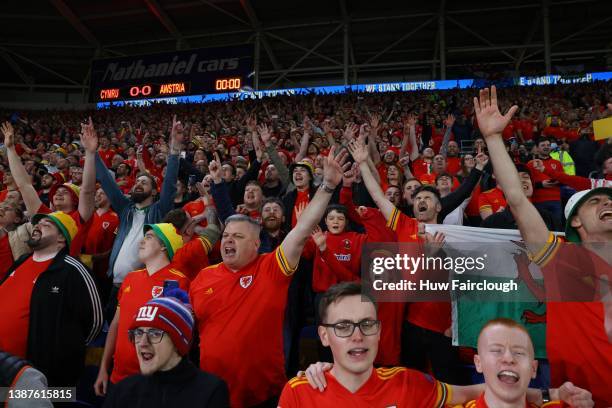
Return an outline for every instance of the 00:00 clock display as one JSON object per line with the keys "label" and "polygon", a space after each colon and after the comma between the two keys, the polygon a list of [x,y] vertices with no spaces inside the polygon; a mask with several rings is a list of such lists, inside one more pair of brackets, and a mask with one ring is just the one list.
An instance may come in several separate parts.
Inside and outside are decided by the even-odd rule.
{"label": "00:00 clock display", "polygon": [[241,78],[231,78],[227,79],[222,79],[216,80],[215,85],[215,89],[218,90],[222,90],[239,89],[241,86]]}

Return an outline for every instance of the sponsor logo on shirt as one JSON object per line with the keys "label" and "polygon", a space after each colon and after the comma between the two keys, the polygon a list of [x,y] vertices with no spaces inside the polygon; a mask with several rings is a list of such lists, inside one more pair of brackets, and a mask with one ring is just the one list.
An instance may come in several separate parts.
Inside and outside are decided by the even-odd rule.
{"label": "sponsor logo on shirt", "polygon": [[162,295],[163,291],[163,287],[161,286],[153,286],[152,291],[151,293],[153,298],[156,298]]}
{"label": "sponsor logo on shirt", "polygon": [[350,262],[351,258],[351,254],[334,254],[338,261]]}
{"label": "sponsor logo on shirt", "polygon": [[252,274],[247,276],[244,276],[240,278],[239,282],[241,286],[242,287],[246,289],[247,288],[251,285],[253,278]]}

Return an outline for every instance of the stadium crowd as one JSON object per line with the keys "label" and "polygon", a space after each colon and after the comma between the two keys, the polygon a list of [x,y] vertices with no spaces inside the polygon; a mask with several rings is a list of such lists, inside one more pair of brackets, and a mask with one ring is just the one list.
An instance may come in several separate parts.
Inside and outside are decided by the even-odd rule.
{"label": "stadium crowd", "polygon": [[[445,234],[426,232],[427,223],[520,230],[532,261],[550,276],[586,257],[602,275],[610,277],[610,254],[605,245],[584,246],[578,257],[559,250],[565,242],[608,243],[612,237],[612,138],[595,141],[592,122],[612,115],[612,83],[503,88],[497,96],[496,89],[368,94],[295,95],[200,104],[111,107],[94,111],[1,111],[3,144],[0,166],[0,350],[13,357],[0,360],[0,386],[14,386],[26,367],[40,371],[50,386],[74,386],[81,380],[88,346],[95,340],[105,343],[94,388],[106,406],[348,406],[515,406],[612,406],[612,308],[604,301],[547,304],[547,350],[551,378],[544,391],[527,388],[538,371],[531,340],[520,322],[501,318],[483,325],[476,350],[469,354],[451,342],[452,315],[450,302],[377,303],[358,297],[363,245],[375,242],[413,242],[442,248]],[[304,350],[304,327],[315,325],[320,339],[314,358]],[[486,383],[477,386],[465,371],[466,356]]]}

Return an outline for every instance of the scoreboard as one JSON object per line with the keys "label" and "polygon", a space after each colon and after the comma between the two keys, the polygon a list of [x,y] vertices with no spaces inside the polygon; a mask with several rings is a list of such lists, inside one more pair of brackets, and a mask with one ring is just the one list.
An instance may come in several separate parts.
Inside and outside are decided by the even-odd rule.
{"label": "scoreboard", "polygon": [[225,93],[239,90],[242,86],[251,86],[250,75],[253,69],[252,57],[253,53],[253,46],[241,46],[217,48],[198,49],[131,57],[96,60],[92,63],[90,86],[90,102],[107,102],[140,99],[159,98],[199,94]]}

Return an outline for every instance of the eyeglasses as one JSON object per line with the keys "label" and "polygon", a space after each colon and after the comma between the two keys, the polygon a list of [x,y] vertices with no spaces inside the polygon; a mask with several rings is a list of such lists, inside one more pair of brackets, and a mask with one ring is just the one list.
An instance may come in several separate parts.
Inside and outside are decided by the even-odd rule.
{"label": "eyeglasses", "polygon": [[138,329],[129,330],[128,333],[130,342],[135,343],[142,341],[143,337],[147,336],[146,337],[149,343],[153,344],[157,344],[161,342],[165,333],[165,331],[158,329],[153,328],[148,330]]}
{"label": "eyeglasses", "polygon": [[326,324],[322,323],[321,326],[326,327],[333,327],[335,335],[338,337],[344,338],[352,336],[356,327],[359,327],[359,329],[364,336],[370,336],[375,335],[379,332],[380,326],[380,320],[370,320],[366,319],[356,323],[348,321],[344,321],[333,324]]}

